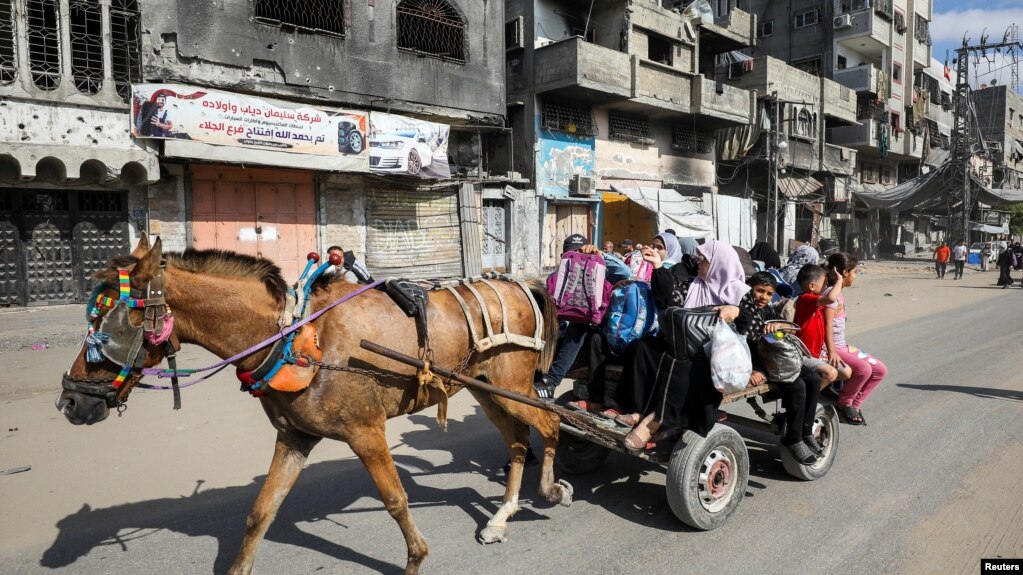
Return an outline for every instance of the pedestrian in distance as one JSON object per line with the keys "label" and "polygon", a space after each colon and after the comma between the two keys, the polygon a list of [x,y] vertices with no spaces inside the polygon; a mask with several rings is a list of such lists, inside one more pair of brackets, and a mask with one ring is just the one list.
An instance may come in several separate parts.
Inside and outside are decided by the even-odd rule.
{"label": "pedestrian in distance", "polygon": [[981,249],[980,256],[981,271],[988,272],[992,251],[990,243],[984,243]]}
{"label": "pedestrian in distance", "polygon": [[1011,270],[1015,267],[1016,261],[1015,251],[1010,247],[1000,253],[996,262],[996,266],[999,271],[999,277],[996,283],[1004,289],[1009,287],[1013,282],[1011,275]]}
{"label": "pedestrian in distance", "polygon": [[947,268],[947,265],[951,255],[951,250],[945,241],[942,241],[933,251],[933,257],[935,264],[936,279],[943,279]]}
{"label": "pedestrian in distance", "polygon": [[954,266],[954,279],[957,280],[962,279],[963,272],[968,256],[968,249],[964,240],[960,240],[956,246],[952,249],[952,255]]}

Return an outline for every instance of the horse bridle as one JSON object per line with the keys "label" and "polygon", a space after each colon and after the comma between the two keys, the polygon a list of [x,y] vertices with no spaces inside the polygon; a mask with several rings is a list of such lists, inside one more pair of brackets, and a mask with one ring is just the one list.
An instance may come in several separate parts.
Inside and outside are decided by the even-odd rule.
{"label": "horse bridle", "polygon": [[[103,295],[108,287],[105,283],[97,285],[88,300],[86,316],[90,331],[86,339],[86,363],[100,363],[108,360],[121,366],[119,373],[111,378],[89,378],[72,376],[69,369],[62,377],[62,387],[67,390],[102,399],[108,407],[122,413],[130,391],[141,380],[141,370],[146,354],[141,352],[145,347],[162,345],[166,346],[166,358],[172,371],[176,370],[175,355],[180,346],[174,334],[171,310],[166,302],[164,290],[164,276],[165,264],[161,262],[160,268],[143,291],[131,288],[129,270],[118,269],[118,295],[117,299]],[[143,309],[144,316],[142,324],[137,326],[131,322],[129,309]],[[177,377],[172,377],[174,396],[174,409],[180,409],[180,393]],[[108,313],[99,318],[100,308],[111,308]],[[99,326],[95,327],[96,319],[100,319]]]}

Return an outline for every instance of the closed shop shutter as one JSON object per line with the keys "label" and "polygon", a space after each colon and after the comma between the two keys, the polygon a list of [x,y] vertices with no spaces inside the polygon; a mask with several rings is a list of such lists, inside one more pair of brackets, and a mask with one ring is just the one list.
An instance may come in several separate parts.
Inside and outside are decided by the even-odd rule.
{"label": "closed shop shutter", "polygon": [[461,252],[462,245],[458,212],[457,194],[453,191],[425,191],[391,190],[371,187],[367,189],[366,216],[366,263],[373,275],[379,277],[429,278],[459,277],[463,274]]}
{"label": "closed shop shutter", "polygon": [[314,175],[310,172],[242,168],[223,166],[192,166],[193,246],[197,249],[212,249],[229,250],[271,260],[279,266],[286,281],[295,282],[306,262],[306,254],[316,248],[316,219]]}

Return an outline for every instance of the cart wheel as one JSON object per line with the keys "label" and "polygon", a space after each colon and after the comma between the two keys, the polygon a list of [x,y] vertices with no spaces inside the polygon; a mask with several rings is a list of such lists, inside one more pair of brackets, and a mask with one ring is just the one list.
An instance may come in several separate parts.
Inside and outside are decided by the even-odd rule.
{"label": "cart wheel", "polygon": [[699,530],[710,530],[722,526],[734,512],[745,495],[749,471],[748,453],[743,439],[734,429],[721,425],[715,425],[705,438],[691,431],[687,430],[674,448],[669,463],[666,481],[668,503],[675,515],[686,524]]}
{"label": "cart wheel", "polygon": [[[561,429],[557,450],[555,454],[555,464],[561,472],[571,475],[581,475],[593,472],[600,468],[608,458],[611,452],[607,447],[580,438]],[[556,404],[563,407],[575,398],[574,392],[567,392],[555,399]]]}
{"label": "cart wheel", "polygon": [[818,479],[826,475],[833,464],[836,456],[839,443],[839,419],[837,411],[832,405],[826,405],[818,404],[813,427],[813,433],[816,440],[824,449],[823,455],[813,465],[807,465],[797,462],[785,448],[780,446],[781,458],[786,472],[796,478],[811,481]]}

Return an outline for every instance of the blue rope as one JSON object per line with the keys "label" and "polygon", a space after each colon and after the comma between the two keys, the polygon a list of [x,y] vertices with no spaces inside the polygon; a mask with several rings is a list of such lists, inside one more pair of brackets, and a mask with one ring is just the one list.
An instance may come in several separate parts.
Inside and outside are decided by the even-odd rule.
{"label": "blue rope", "polygon": [[102,345],[109,341],[109,335],[104,332],[97,332],[95,333],[89,333],[86,339],[87,350],[86,351],[86,361],[89,363],[100,363],[104,361],[104,357],[102,353]]}

